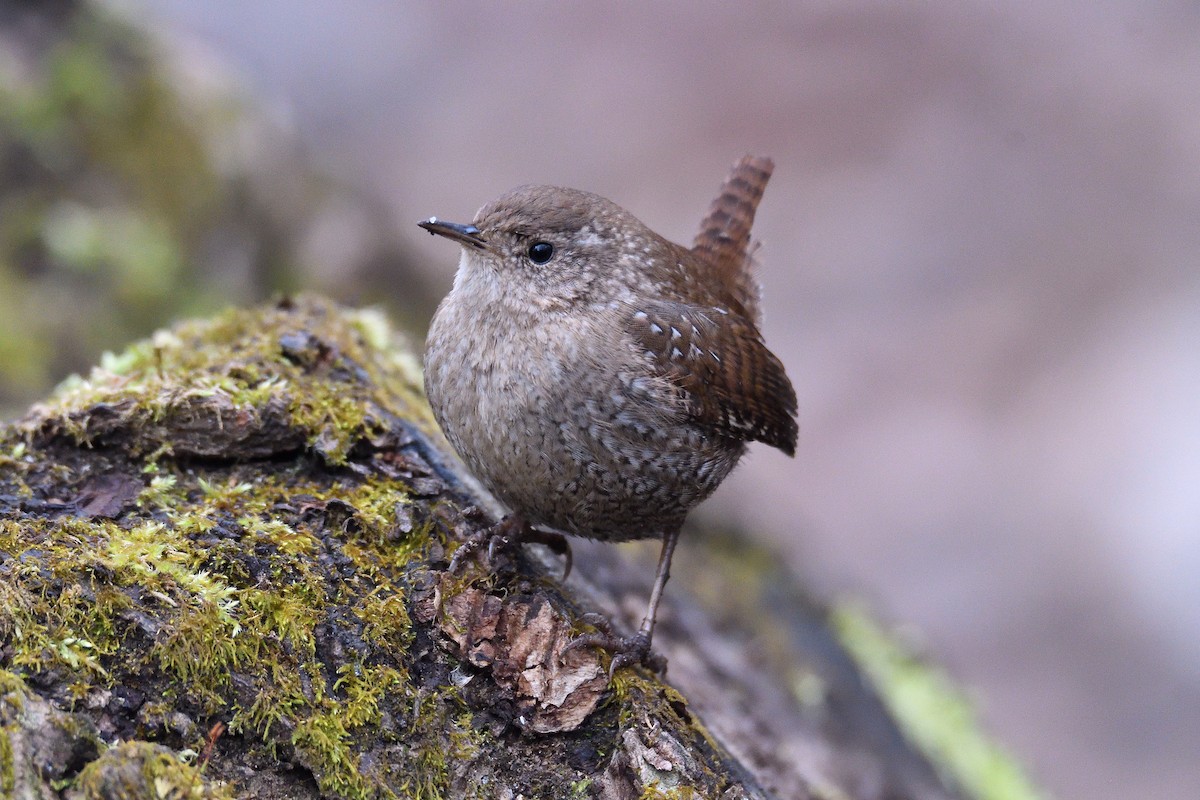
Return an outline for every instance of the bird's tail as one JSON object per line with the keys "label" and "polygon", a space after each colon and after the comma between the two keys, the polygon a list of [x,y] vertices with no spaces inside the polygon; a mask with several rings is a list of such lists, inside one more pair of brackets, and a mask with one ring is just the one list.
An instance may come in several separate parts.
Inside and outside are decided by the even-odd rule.
{"label": "bird's tail", "polygon": [[753,252],[757,247],[751,243],[750,233],[756,210],[774,167],[773,161],[769,157],[745,156],[734,165],[701,224],[700,230],[693,243],[693,251],[713,268],[715,275],[741,303],[750,317],[757,323],[760,316],[760,289],[754,270]]}

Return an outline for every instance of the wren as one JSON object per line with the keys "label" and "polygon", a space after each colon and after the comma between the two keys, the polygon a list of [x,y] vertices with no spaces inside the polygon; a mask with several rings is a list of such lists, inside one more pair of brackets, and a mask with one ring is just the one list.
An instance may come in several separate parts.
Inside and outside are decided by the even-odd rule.
{"label": "wren", "polygon": [[425,387],[435,416],[446,436],[473,474],[513,513],[496,527],[505,536],[551,531],[610,541],[662,537],[662,550],[648,609],[637,636],[623,638],[606,631],[581,636],[568,646],[598,646],[613,653],[610,672],[627,663],[648,661],[657,608],[667,581],[672,554],[687,513],[715,490],[739,461],[749,441],[761,441],[793,456],[797,439],[796,396],[781,361],[766,347],[760,329],[760,299],[750,229],[774,162],[767,158],[746,156],[733,166],[690,249],[666,240],[615,203],[589,192],[550,186],[521,186],[484,206],[469,225],[433,218],[420,223],[425,230],[457,242],[463,249],[452,289],[436,311],[425,346]]}

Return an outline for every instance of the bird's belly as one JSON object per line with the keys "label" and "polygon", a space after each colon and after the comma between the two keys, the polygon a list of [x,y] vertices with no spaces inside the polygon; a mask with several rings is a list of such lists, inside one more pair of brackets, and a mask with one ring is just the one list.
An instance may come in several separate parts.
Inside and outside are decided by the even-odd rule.
{"label": "bird's belly", "polygon": [[707,497],[733,468],[744,449],[742,444],[710,435],[684,421],[661,386],[638,376],[635,369],[598,370],[593,360],[585,369],[574,368],[580,361],[578,353],[555,354],[542,349],[534,359],[516,347],[504,369],[498,369],[495,354],[479,348],[453,353],[427,352],[427,388],[439,425],[472,472],[500,501],[535,524],[590,538],[621,540],[655,536],[679,527],[690,509]]}

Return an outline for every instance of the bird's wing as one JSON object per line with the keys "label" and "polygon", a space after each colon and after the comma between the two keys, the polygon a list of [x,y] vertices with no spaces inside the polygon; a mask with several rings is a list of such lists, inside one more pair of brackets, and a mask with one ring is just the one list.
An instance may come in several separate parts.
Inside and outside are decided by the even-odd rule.
{"label": "bird's wing", "polygon": [[701,307],[673,301],[653,301],[628,309],[627,324],[635,342],[649,358],[657,372],[681,390],[686,414],[697,424],[720,435],[743,441],[762,441],[794,456],[797,434],[795,392],[779,359],[767,348],[754,324],[737,314],[717,307]]}

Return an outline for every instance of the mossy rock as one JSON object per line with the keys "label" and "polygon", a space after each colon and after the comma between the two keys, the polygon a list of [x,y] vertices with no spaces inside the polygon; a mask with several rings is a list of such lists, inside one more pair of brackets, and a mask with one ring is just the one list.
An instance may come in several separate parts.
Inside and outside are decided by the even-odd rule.
{"label": "mossy rock", "polygon": [[[0,436],[0,797],[512,798],[881,798],[1036,797],[1015,767],[976,730],[960,699],[848,609],[831,611],[807,598],[774,557],[739,538],[689,529],[655,639],[670,661],[674,687],[641,668],[623,668],[609,681],[606,659],[591,649],[562,650],[578,632],[581,607],[621,620],[643,608],[654,556],[641,545],[575,544],[577,568],[565,586],[535,548],[451,575],[447,555],[494,520],[495,509],[446,450],[422,396],[419,363],[381,315],[307,296],[175,326],[104,360],[87,378],[72,378]],[[879,680],[885,697],[910,718],[897,725],[867,677]]]}
{"label": "mossy rock", "polygon": [[572,602],[530,562],[492,576],[471,568],[461,578],[447,574],[447,548],[485,522],[444,453],[421,394],[419,365],[375,312],[346,310],[311,296],[175,327],[108,359],[87,378],[72,380],[0,436],[0,666],[6,679],[79,726],[91,748],[51,781],[82,796],[142,796],[100,789],[150,769],[116,767],[126,756],[165,770],[164,752],[204,777],[202,792],[299,797],[755,797],[763,794],[748,778],[738,778],[677,694],[645,673],[625,671],[610,686],[598,653],[577,650],[559,657],[578,614]]}

